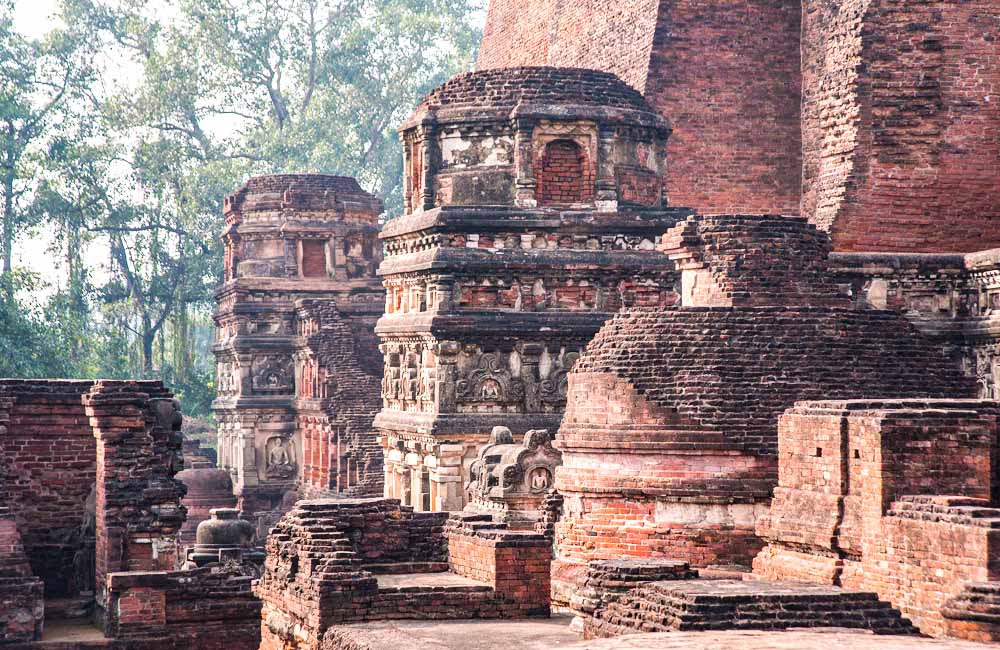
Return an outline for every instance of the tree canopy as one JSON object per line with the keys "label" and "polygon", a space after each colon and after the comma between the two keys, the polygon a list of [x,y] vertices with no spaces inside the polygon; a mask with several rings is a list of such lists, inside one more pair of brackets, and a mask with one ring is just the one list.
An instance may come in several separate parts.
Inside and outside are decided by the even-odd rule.
{"label": "tree canopy", "polygon": [[[13,19],[13,0],[0,0],[0,199],[3,212],[0,307],[0,376],[163,377],[183,395],[187,411],[204,416],[214,392],[211,321],[212,293],[221,280],[221,200],[251,174],[315,171],[353,176],[384,201],[388,215],[401,211],[402,160],[395,128],[425,93],[457,72],[472,68],[484,0],[125,0],[61,0],[53,28],[40,40],[19,33]],[[53,273],[41,277],[14,266],[12,251],[37,232],[49,239]]]}

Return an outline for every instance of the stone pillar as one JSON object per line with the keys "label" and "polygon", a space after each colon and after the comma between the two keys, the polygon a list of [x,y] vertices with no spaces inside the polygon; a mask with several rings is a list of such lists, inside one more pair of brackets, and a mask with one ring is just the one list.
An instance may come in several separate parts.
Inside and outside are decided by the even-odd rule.
{"label": "stone pillar", "polygon": [[536,121],[532,119],[518,118],[516,122],[515,143],[515,205],[519,207],[532,208],[537,206],[536,194],[537,182],[534,176],[532,138]]}
{"label": "stone pillar", "polygon": [[601,125],[598,131],[597,158],[594,162],[596,175],[595,184],[595,208],[600,212],[617,212],[618,206],[613,154],[614,144],[616,138],[614,128],[608,125]]}

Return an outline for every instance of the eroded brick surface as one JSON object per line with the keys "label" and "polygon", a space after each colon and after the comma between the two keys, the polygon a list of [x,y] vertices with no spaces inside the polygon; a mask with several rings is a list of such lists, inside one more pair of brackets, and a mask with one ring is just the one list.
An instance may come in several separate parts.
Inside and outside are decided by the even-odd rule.
{"label": "eroded brick surface", "polygon": [[664,239],[663,250],[677,262],[683,285],[680,308],[635,308],[619,313],[601,329],[569,376],[568,405],[556,442],[563,451],[563,465],[556,471],[556,487],[564,496],[563,516],[556,524],[557,566],[623,556],[683,559],[695,565],[748,563],[762,544],[753,532],[756,519],[764,513],[777,477],[778,415],[799,400],[833,396],[972,397],[976,387],[953,360],[894,311],[857,310],[825,272],[827,237],[802,220],[777,217],[702,217],[677,226]]}
{"label": "eroded brick surface", "polygon": [[801,7],[799,1],[653,0],[619,3],[590,1],[563,3],[552,0],[492,0],[477,63],[480,70],[540,64],[589,68],[612,72],[645,95],[650,104],[673,123],[674,133],[668,152],[670,163],[665,180],[674,203],[707,212],[751,212],[798,213],[801,171],[799,37]]}
{"label": "eroded brick surface", "polygon": [[216,347],[218,397],[212,405],[218,421],[219,465],[231,473],[241,509],[257,524],[261,538],[298,495],[373,495],[382,492],[382,467],[371,419],[378,407],[377,389],[382,363],[372,328],[383,304],[383,292],[373,274],[382,254],[376,239],[381,202],[361,188],[353,178],[318,174],[280,174],[252,178],[225,200],[226,229],[223,236],[226,252],[225,282],[216,293]]}
{"label": "eroded brick surface", "polygon": [[[398,619],[514,618],[549,615],[549,584],[550,542],[544,535],[510,530],[486,517],[454,515],[450,522],[447,513],[418,513],[390,499],[301,500],[279,523],[268,540],[265,572],[254,591],[263,602],[261,650],[313,650],[345,623]],[[471,585],[460,580],[444,580],[434,583],[399,575],[421,573],[431,576],[449,568],[454,575],[470,579]],[[396,580],[384,580],[382,586],[375,575],[395,574]]]}
{"label": "eroded brick surface", "polygon": [[[978,598],[962,595],[966,583],[997,580],[995,550],[1000,528],[1000,510],[994,508],[996,484],[992,453],[998,434],[998,403],[984,400],[905,400],[897,402],[872,400],[852,402],[802,402],[781,416],[779,427],[780,472],[770,514],[760,521],[759,532],[769,545],[754,561],[754,572],[762,577],[817,581],[871,590],[901,609],[923,632],[938,636],[951,633],[962,636],[962,623],[989,623],[989,586],[983,587]],[[989,632],[989,624],[967,638],[980,639]],[[945,621],[943,610],[949,599],[957,599]],[[983,601],[978,620],[970,600]]]}

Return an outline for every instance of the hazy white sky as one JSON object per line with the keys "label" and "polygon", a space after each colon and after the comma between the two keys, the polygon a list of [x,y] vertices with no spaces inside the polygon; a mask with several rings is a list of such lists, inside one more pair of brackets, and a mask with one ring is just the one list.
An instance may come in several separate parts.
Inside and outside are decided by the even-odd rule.
{"label": "hazy white sky", "polygon": [[[58,23],[55,15],[57,7],[57,0],[15,0],[14,9],[14,19],[16,28],[27,36],[37,38],[42,36]],[[51,240],[41,232],[39,237],[32,238],[22,237],[17,243],[14,250],[15,265],[26,267],[41,274],[48,281],[53,282],[58,279],[57,262],[47,250]]]}
{"label": "hazy white sky", "polygon": [[38,37],[47,32],[54,24],[54,17],[57,7],[57,0],[15,0],[15,23],[18,29],[29,36]]}

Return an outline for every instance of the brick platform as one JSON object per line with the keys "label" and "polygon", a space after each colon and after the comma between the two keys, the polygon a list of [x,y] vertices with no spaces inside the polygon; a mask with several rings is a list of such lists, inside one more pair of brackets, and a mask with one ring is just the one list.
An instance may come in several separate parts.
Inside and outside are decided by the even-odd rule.
{"label": "brick platform", "polygon": [[874,593],[797,583],[756,581],[716,580],[681,580],[651,583],[627,592],[597,611],[585,622],[585,637],[615,636],[632,632],[685,631],[731,629],[775,629],[820,627],[864,628],[880,634],[913,634],[918,631],[887,603],[880,601]]}
{"label": "brick platform", "polygon": [[596,612],[621,595],[641,585],[667,580],[685,580],[699,576],[697,571],[691,569],[689,563],[669,560],[643,559],[628,559],[624,560],[602,560],[590,562],[587,566],[586,573],[581,586],[570,599],[569,607],[578,614],[573,623],[573,629],[580,633],[584,631],[585,621],[593,617]]}
{"label": "brick platform", "polygon": [[[550,542],[544,535],[510,530],[486,517],[454,515],[445,527],[448,513],[416,513],[392,499],[302,500],[280,521],[268,539],[264,574],[253,590],[263,602],[261,650],[317,650],[327,630],[351,622],[402,619],[517,618],[548,615]],[[445,560],[450,573],[428,572],[439,568]]]}
{"label": "brick platform", "polygon": [[[985,601],[984,614],[990,614],[989,589],[978,595],[962,596],[963,584],[999,580],[994,553],[1000,540],[1000,509],[994,508],[996,467],[993,463],[1000,413],[997,402],[985,400],[871,400],[838,402],[802,402],[786,412],[779,422],[780,473],[770,514],[760,521],[759,532],[769,545],[754,560],[754,573],[766,578],[805,580],[873,591],[900,608],[925,633],[936,635],[961,633],[963,612],[976,621],[974,600]],[[946,602],[953,602],[947,622],[942,614]]]}

